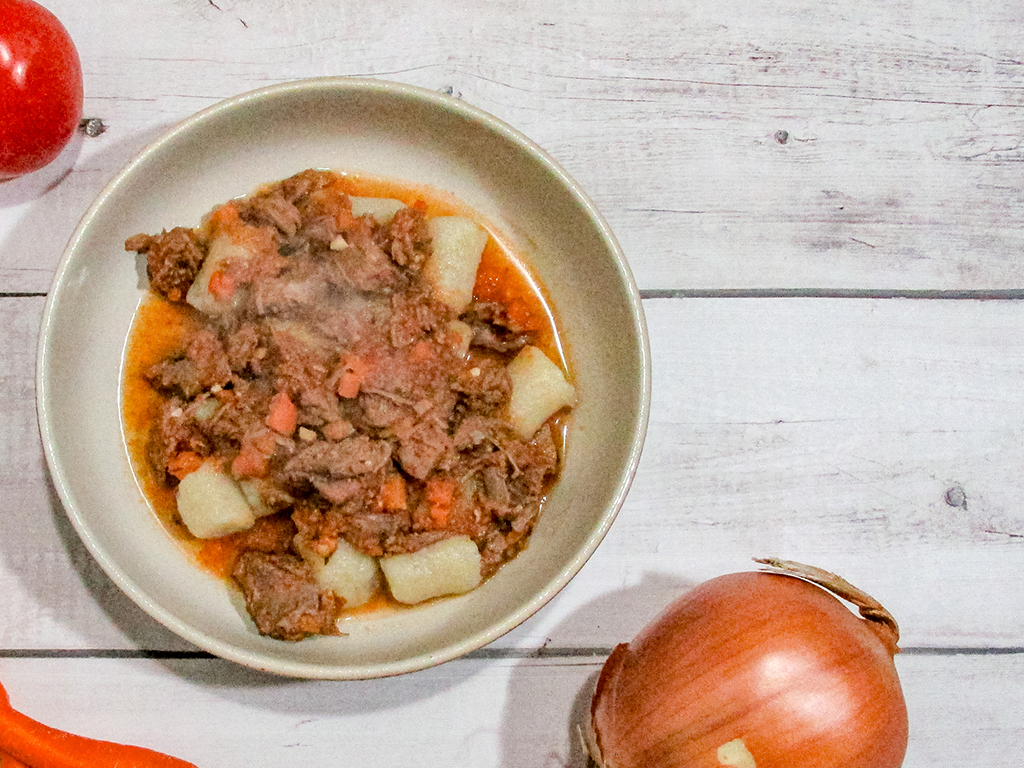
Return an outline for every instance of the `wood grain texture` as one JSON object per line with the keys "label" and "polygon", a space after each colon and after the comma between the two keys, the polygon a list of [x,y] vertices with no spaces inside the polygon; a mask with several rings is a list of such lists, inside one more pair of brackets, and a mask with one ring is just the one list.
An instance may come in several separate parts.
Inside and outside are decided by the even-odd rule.
{"label": "wood grain texture", "polygon": [[[505,662],[456,661],[415,675],[379,681],[342,683],[290,681],[254,676],[221,661],[177,662],[102,660],[7,659],[0,662],[0,673],[14,706],[54,726],[92,736],[157,748],[201,765],[236,768],[254,765],[297,765],[338,762],[396,768],[412,765],[440,765],[462,768],[533,766],[544,768],[587,768],[574,731],[584,714],[601,660],[565,661],[522,660]],[[950,657],[898,656],[898,667],[908,701],[912,735],[904,768],[975,765],[1004,768],[1018,765],[1010,747],[1024,736],[1019,716],[1024,700],[1018,681],[1024,670],[1020,656],[966,655]]]}
{"label": "wood grain texture", "polygon": [[[0,190],[0,206],[9,208],[1,226],[0,290],[44,291],[67,237],[93,197],[127,160],[161,130],[203,107],[251,88],[300,77],[343,74],[379,77],[450,91],[504,119],[548,149],[587,190],[613,224],[643,288],[800,288],[985,290],[1022,287],[1020,149],[1024,77],[1012,4],[963,5],[950,0],[897,9],[882,0],[846,5],[733,0],[710,5],[584,2],[570,17],[541,3],[481,2],[466,14],[443,2],[393,3],[385,14],[369,2],[238,2],[80,3],[49,1],[80,43],[87,89],[86,112],[103,118],[110,129],[63,159],[71,174],[40,198],[34,181]],[[126,40],[124,30],[142,26],[155,32]]]}

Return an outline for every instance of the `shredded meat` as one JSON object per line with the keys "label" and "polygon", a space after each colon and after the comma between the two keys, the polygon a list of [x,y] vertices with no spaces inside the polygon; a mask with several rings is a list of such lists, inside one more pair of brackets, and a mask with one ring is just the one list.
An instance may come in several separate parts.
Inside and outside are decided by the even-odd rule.
{"label": "shredded meat", "polygon": [[314,634],[338,634],[335,620],[339,607],[339,599],[332,592],[319,587],[309,565],[300,557],[287,554],[270,554],[255,550],[245,552],[239,557],[232,574],[242,588],[248,610],[261,634],[283,640],[296,641]]}
{"label": "shredded meat", "polygon": [[173,301],[183,301],[187,290],[194,280],[205,257],[196,231],[182,227],[176,227],[155,236],[137,234],[127,240],[125,246],[126,250],[145,254],[147,258],[147,271],[151,289]]}
{"label": "shredded meat", "polygon": [[[427,218],[418,207],[403,208],[382,225],[369,215],[356,217],[336,175],[310,169],[216,210],[201,227],[129,237],[126,248],[146,255],[152,290],[173,302],[185,301],[215,243],[227,237],[234,262],[219,263],[208,289],[214,303],[224,302],[224,311],[205,314],[170,355],[145,369],[144,378],[159,395],[158,417],[148,433],[148,457],[157,475],[171,488],[199,461],[214,461],[242,485],[260,515],[254,527],[230,539],[237,554],[232,573],[259,632],[285,641],[334,632],[343,600],[319,586],[306,556],[329,557],[343,540],[362,553],[376,557],[413,552],[451,536],[469,536],[478,546],[485,578],[524,547],[560,465],[552,430],[546,426],[526,441],[505,420],[512,386],[506,365],[521,347],[534,341],[533,333],[517,326],[501,303],[476,301],[460,314],[434,297],[423,267],[432,254]],[[472,329],[468,353],[462,330]],[[291,416],[281,420],[282,397]]]}

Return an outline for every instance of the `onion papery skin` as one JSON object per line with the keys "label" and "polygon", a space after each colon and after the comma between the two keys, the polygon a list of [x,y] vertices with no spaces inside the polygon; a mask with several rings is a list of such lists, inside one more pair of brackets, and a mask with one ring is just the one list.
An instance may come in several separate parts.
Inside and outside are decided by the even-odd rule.
{"label": "onion papery skin", "polygon": [[[763,572],[730,574],[706,582],[686,593],[629,643],[617,646],[602,670],[593,699],[588,733],[592,757],[602,768],[718,768],[729,764],[748,768],[897,768],[902,764],[908,741],[907,711],[894,662],[895,638],[880,632],[877,623],[860,617],[827,590],[793,576]],[[719,748],[740,738],[752,761],[724,762],[719,759]]]}

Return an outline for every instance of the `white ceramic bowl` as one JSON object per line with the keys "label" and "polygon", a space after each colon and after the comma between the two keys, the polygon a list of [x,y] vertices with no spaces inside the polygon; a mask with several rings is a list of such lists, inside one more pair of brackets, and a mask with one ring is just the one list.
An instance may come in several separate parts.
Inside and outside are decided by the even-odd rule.
{"label": "white ceramic bowl", "polygon": [[[218,103],[177,125],[138,156],[105,189],[81,220],[62,257],[46,306],[38,352],[37,407],[45,453],[57,491],[82,541],[113,581],[143,609],[179,635],[211,653],[265,671],[298,677],[356,679],[405,673],[447,661],[496,639],[536,612],[574,576],[602,540],[622,504],[641,453],[649,409],[650,365],[645,323],[635,283],[612,232],[586,195],[544,151],[501,121],[455,98],[407,85],[364,79],[324,78],[271,86]],[[526,550],[473,593],[408,610],[346,622],[347,636],[288,643],[260,637],[232,599],[227,585],[194,566],[164,531],[142,495],[131,470],[120,420],[120,382],[126,336],[145,289],[123,241],[133,234],[196,224],[213,206],[309,167],[329,168],[430,184],[457,196],[486,216],[520,248],[545,284],[558,313],[580,399],[569,430],[564,469]]]}

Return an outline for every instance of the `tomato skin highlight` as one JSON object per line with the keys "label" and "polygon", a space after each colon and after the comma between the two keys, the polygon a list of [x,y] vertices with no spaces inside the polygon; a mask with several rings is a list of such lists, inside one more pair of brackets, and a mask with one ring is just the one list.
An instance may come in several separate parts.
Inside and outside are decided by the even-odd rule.
{"label": "tomato skin highlight", "polygon": [[71,140],[81,119],[84,93],[81,64],[77,50],[68,32],[53,14],[32,0],[0,0],[0,181],[12,179],[41,169],[53,161]]}

